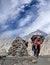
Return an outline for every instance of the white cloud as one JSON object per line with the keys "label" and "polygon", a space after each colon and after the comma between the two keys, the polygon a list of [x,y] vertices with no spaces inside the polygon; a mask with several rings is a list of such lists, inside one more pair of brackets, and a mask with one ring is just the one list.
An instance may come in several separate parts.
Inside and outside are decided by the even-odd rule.
{"label": "white cloud", "polygon": [[[12,17],[13,17],[17,15],[17,12],[18,14],[21,9],[22,5],[22,4],[29,3],[32,1],[30,0],[9,0],[7,4],[7,0],[3,0],[5,1],[1,0],[1,9],[0,12],[1,10],[0,15],[0,22],[8,19],[10,15]],[[16,11],[15,9],[16,6]],[[5,5],[5,3],[6,3],[6,4]],[[9,5],[8,6],[8,4],[9,4]]]}
{"label": "white cloud", "polygon": [[13,38],[14,35],[18,35],[21,31],[21,27],[20,29],[10,30],[11,31],[6,31],[1,34],[0,35],[0,39],[9,39]]}
{"label": "white cloud", "polygon": [[21,0],[19,1],[23,3],[21,4],[27,4],[31,2],[31,0]]}
{"label": "white cloud", "polygon": [[[28,34],[38,29],[39,29],[49,34],[50,34],[50,6],[49,8],[50,4],[49,3],[47,7],[46,3],[43,4],[45,5],[41,4],[41,7],[38,12],[39,14],[39,15],[35,21],[33,21],[33,23],[29,26],[24,28],[23,30],[24,30],[22,34],[19,35],[22,36],[23,36]],[[43,6],[44,6],[44,7],[43,8]]]}
{"label": "white cloud", "polygon": [[[5,23],[9,21],[5,21],[9,18],[15,19],[15,17],[18,17],[20,11],[24,8],[23,4],[30,3],[32,1],[30,0],[8,0],[10,1],[5,0],[1,0],[1,5],[0,3],[1,7],[0,14],[0,18],[1,30],[3,30],[7,28],[8,26],[9,25],[5,25],[7,24]],[[10,38],[11,37],[15,34],[17,34],[17,31],[20,31],[20,29],[16,30],[18,29],[15,30],[11,31],[13,30],[9,31],[6,31],[1,34],[0,35],[1,35],[0,38]],[[25,20],[26,22],[26,19]]]}
{"label": "white cloud", "polygon": [[28,24],[32,17],[33,16],[27,15],[26,18],[21,19],[19,25],[19,26],[23,26],[27,24]]}
{"label": "white cloud", "polygon": [[0,30],[4,30],[8,28],[8,25],[1,25],[0,28],[1,26]]}
{"label": "white cloud", "polygon": [[[16,34],[17,35],[19,33],[19,36],[24,36],[38,29],[42,30],[43,31],[47,33],[50,33],[50,3],[49,4],[43,0],[40,0],[41,2],[39,7],[41,8],[38,11],[39,16],[37,18],[35,21],[33,21],[33,23],[30,24],[28,27],[19,28],[19,29],[11,30],[11,31],[6,31],[2,33],[0,36],[0,39],[3,39],[6,38],[6,39],[11,38],[14,35]],[[5,28],[7,28],[7,26],[5,26],[6,21],[9,18],[9,15],[11,18],[15,18],[17,14],[18,15],[19,11],[22,10],[22,8],[24,8],[24,6],[22,6],[23,3],[30,3],[31,0],[20,0],[20,1],[19,0],[11,0],[11,2],[12,3],[11,6],[8,8],[8,10],[5,10],[3,14],[0,14],[0,23],[3,24],[2,29],[4,29],[4,26],[5,26]],[[25,19],[21,19],[20,22],[19,26],[24,26],[25,24],[29,23],[29,20],[34,20],[32,19],[33,18],[33,15],[32,14],[27,16]],[[17,5],[17,10],[14,10]],[[19,5],[19,2],[20,2],[20,5]],[[20,7],[22,7],[20,8]],[[19,8],[18,8],[19,7]],[[32,16],[31,15],[32,15]]]}

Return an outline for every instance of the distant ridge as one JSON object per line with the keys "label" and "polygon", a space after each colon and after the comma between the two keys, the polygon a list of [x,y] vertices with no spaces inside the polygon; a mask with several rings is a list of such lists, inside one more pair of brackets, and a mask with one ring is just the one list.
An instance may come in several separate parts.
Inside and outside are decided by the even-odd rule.
{"label": "distant ridge", "polygon": [[48,34],[40,30],[37,30],[23,37],[23,39],[27,41],[28,40],[34,35],[43,35],[45,38]]}

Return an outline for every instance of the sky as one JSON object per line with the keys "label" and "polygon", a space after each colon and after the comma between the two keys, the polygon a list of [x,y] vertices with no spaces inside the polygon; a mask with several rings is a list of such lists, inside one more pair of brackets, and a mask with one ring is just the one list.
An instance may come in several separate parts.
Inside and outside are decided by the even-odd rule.
{"label": "sky", "polygon": [[38,29],[43,31],[47,33],[48,34],[50,34],[50,0],[0,0],[0,39],[12,39],[18,36],[22,37],[34,31],[38,30]]}

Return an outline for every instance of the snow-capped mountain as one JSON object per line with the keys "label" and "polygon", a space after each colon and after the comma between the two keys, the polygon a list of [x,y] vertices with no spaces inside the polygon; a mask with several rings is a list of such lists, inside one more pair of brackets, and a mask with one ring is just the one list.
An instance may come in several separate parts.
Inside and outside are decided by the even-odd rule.
{"label": "snow-capped mountain", "polygon": [[40,30],[36,30],[38,31],[35,31],[23,37],[24,40],[28,40],[34,35],[43,35],[45,38],[48,34]]}

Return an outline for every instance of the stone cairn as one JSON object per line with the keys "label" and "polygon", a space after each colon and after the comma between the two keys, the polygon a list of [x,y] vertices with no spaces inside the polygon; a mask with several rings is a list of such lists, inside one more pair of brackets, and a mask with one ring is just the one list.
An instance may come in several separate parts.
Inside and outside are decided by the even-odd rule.
{"label": "stone cairn", "polygon": [[25,43],[27,43],[23,40],[21,39],[23,38],[18,37],[12,42],[12,46],[9,48],[8,53],[9,55],[16,56],[14,55],[21,56],[27,56],[28,55],[27,50]]}

